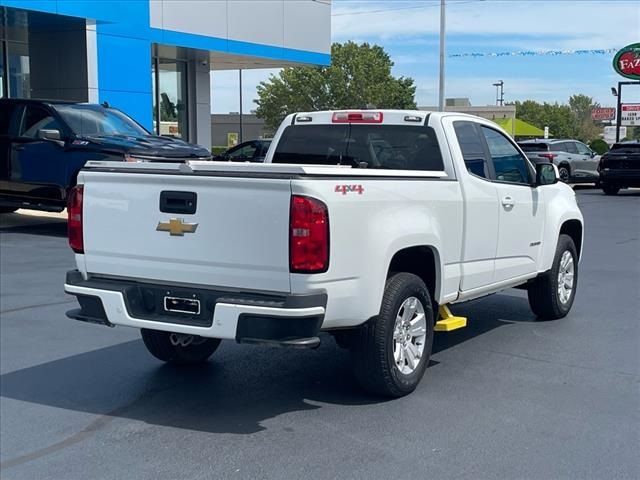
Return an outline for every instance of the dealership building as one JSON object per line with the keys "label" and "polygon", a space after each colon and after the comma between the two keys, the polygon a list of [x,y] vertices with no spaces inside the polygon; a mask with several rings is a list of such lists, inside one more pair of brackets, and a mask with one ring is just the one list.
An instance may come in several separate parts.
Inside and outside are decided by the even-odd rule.
{"label": "dealership building", "polygon": [[54,99],[108,104],[124,111],[155,133],[171,134],[205,146],[211,146],[211,71],[268,68],[302,65],[327,65],[330,61],[331,0],[0,0],[0,96]]}

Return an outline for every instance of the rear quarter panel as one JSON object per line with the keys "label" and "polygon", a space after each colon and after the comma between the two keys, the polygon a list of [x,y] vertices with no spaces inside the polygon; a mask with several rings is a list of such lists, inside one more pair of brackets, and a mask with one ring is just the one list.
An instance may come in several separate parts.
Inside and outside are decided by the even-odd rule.
{"label": "rear quarter panel", "polygon": [[[390,263],[395,253],[405,248],[416,246],[430,246],[436,253],[436,279],[446,278],[446,282],[437,282],[436,300],[457,291],[459,283],[459,262],[461,250],[463,205],[459,183],[454,180],[430,179],[389,179],[336,178],[323,180],[293,180],[291,193],[319,198],[328,205],[330,229],[330,264],[327,273],[310,275],[295,274],[291,276],[291,293],[305,293],[311,291],[327,291],[328,303],[323,329],[358,325],[378,314]],[[344,184],[362,186],[362,194],[355,191],[344,193],[339,188]]]}

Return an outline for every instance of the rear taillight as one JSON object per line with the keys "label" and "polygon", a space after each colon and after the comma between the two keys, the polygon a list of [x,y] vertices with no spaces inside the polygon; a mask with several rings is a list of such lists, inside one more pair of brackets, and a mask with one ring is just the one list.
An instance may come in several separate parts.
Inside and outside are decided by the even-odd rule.
{"label": "rear taillight", "polygon": [[313,198],[295,195],[291,198],[290,221],[290,273],[321,273],[327,271],[329,264],[329,223],[327,206],[322,202]]}
{"label": "rear taillight", "polygon": [[552,163],[556,156],[557,158],[557,154],[547,153],[540,153],[539,156],[547,159]]}
{"label": "rear taillight", "polygon": [[332,117],[332,123],[382,123],[383,119],[383,112],[362,111],[364,112],[335,112]]}
{"label": "rear taillight", "polygon": [[68,199],[67,207],[68,219],[68,243],[75,253],[84,253],[83,236],[83,185],[77,185],[71,189]]}

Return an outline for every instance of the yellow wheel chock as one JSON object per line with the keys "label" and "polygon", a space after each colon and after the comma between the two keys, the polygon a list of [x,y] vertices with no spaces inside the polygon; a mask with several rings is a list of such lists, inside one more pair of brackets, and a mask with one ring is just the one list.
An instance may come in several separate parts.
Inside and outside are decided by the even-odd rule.
{"label": "yellow wheel chock", "polygon": [[467,323],[467,317],[454,316],[446,305],[440,305],[439,310],[439,315],[440,319],[435,323],[434,330],[440,332],[447,332],[455,330],[466,327]]}

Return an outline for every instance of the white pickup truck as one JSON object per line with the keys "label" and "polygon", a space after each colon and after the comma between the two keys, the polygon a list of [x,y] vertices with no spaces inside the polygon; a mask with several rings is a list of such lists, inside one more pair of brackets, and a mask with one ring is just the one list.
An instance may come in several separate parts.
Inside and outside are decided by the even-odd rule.
{"label": "white pickup truck", "polygon": [[70,318],[112,326],[140,327],[145,345],[154,356],[166,362],[195,363],[207,360],[222,340],[295,347],[316,347],[320,330],[334,334],[338,343],[351,349],[355,376],[368,391],[398,397],[413,391],[427,368],[440,307],[518,286],[527,289],[531,308],[538,317],[556,319],[567,315],[574,301],[583,239],[583,220],[571,188],[559,182],[557,170],[552,164],[532,165],[513,140],[492,122],[463,114],[410,111],[367,111],[303,112],[287,117],[276,134],[264,164],[209,162],[176,164],[88,162],[69,201],[69,243],[76,253],[77,269],[67,274],[65,291],[77,297],[81,308],[67,312]]}

